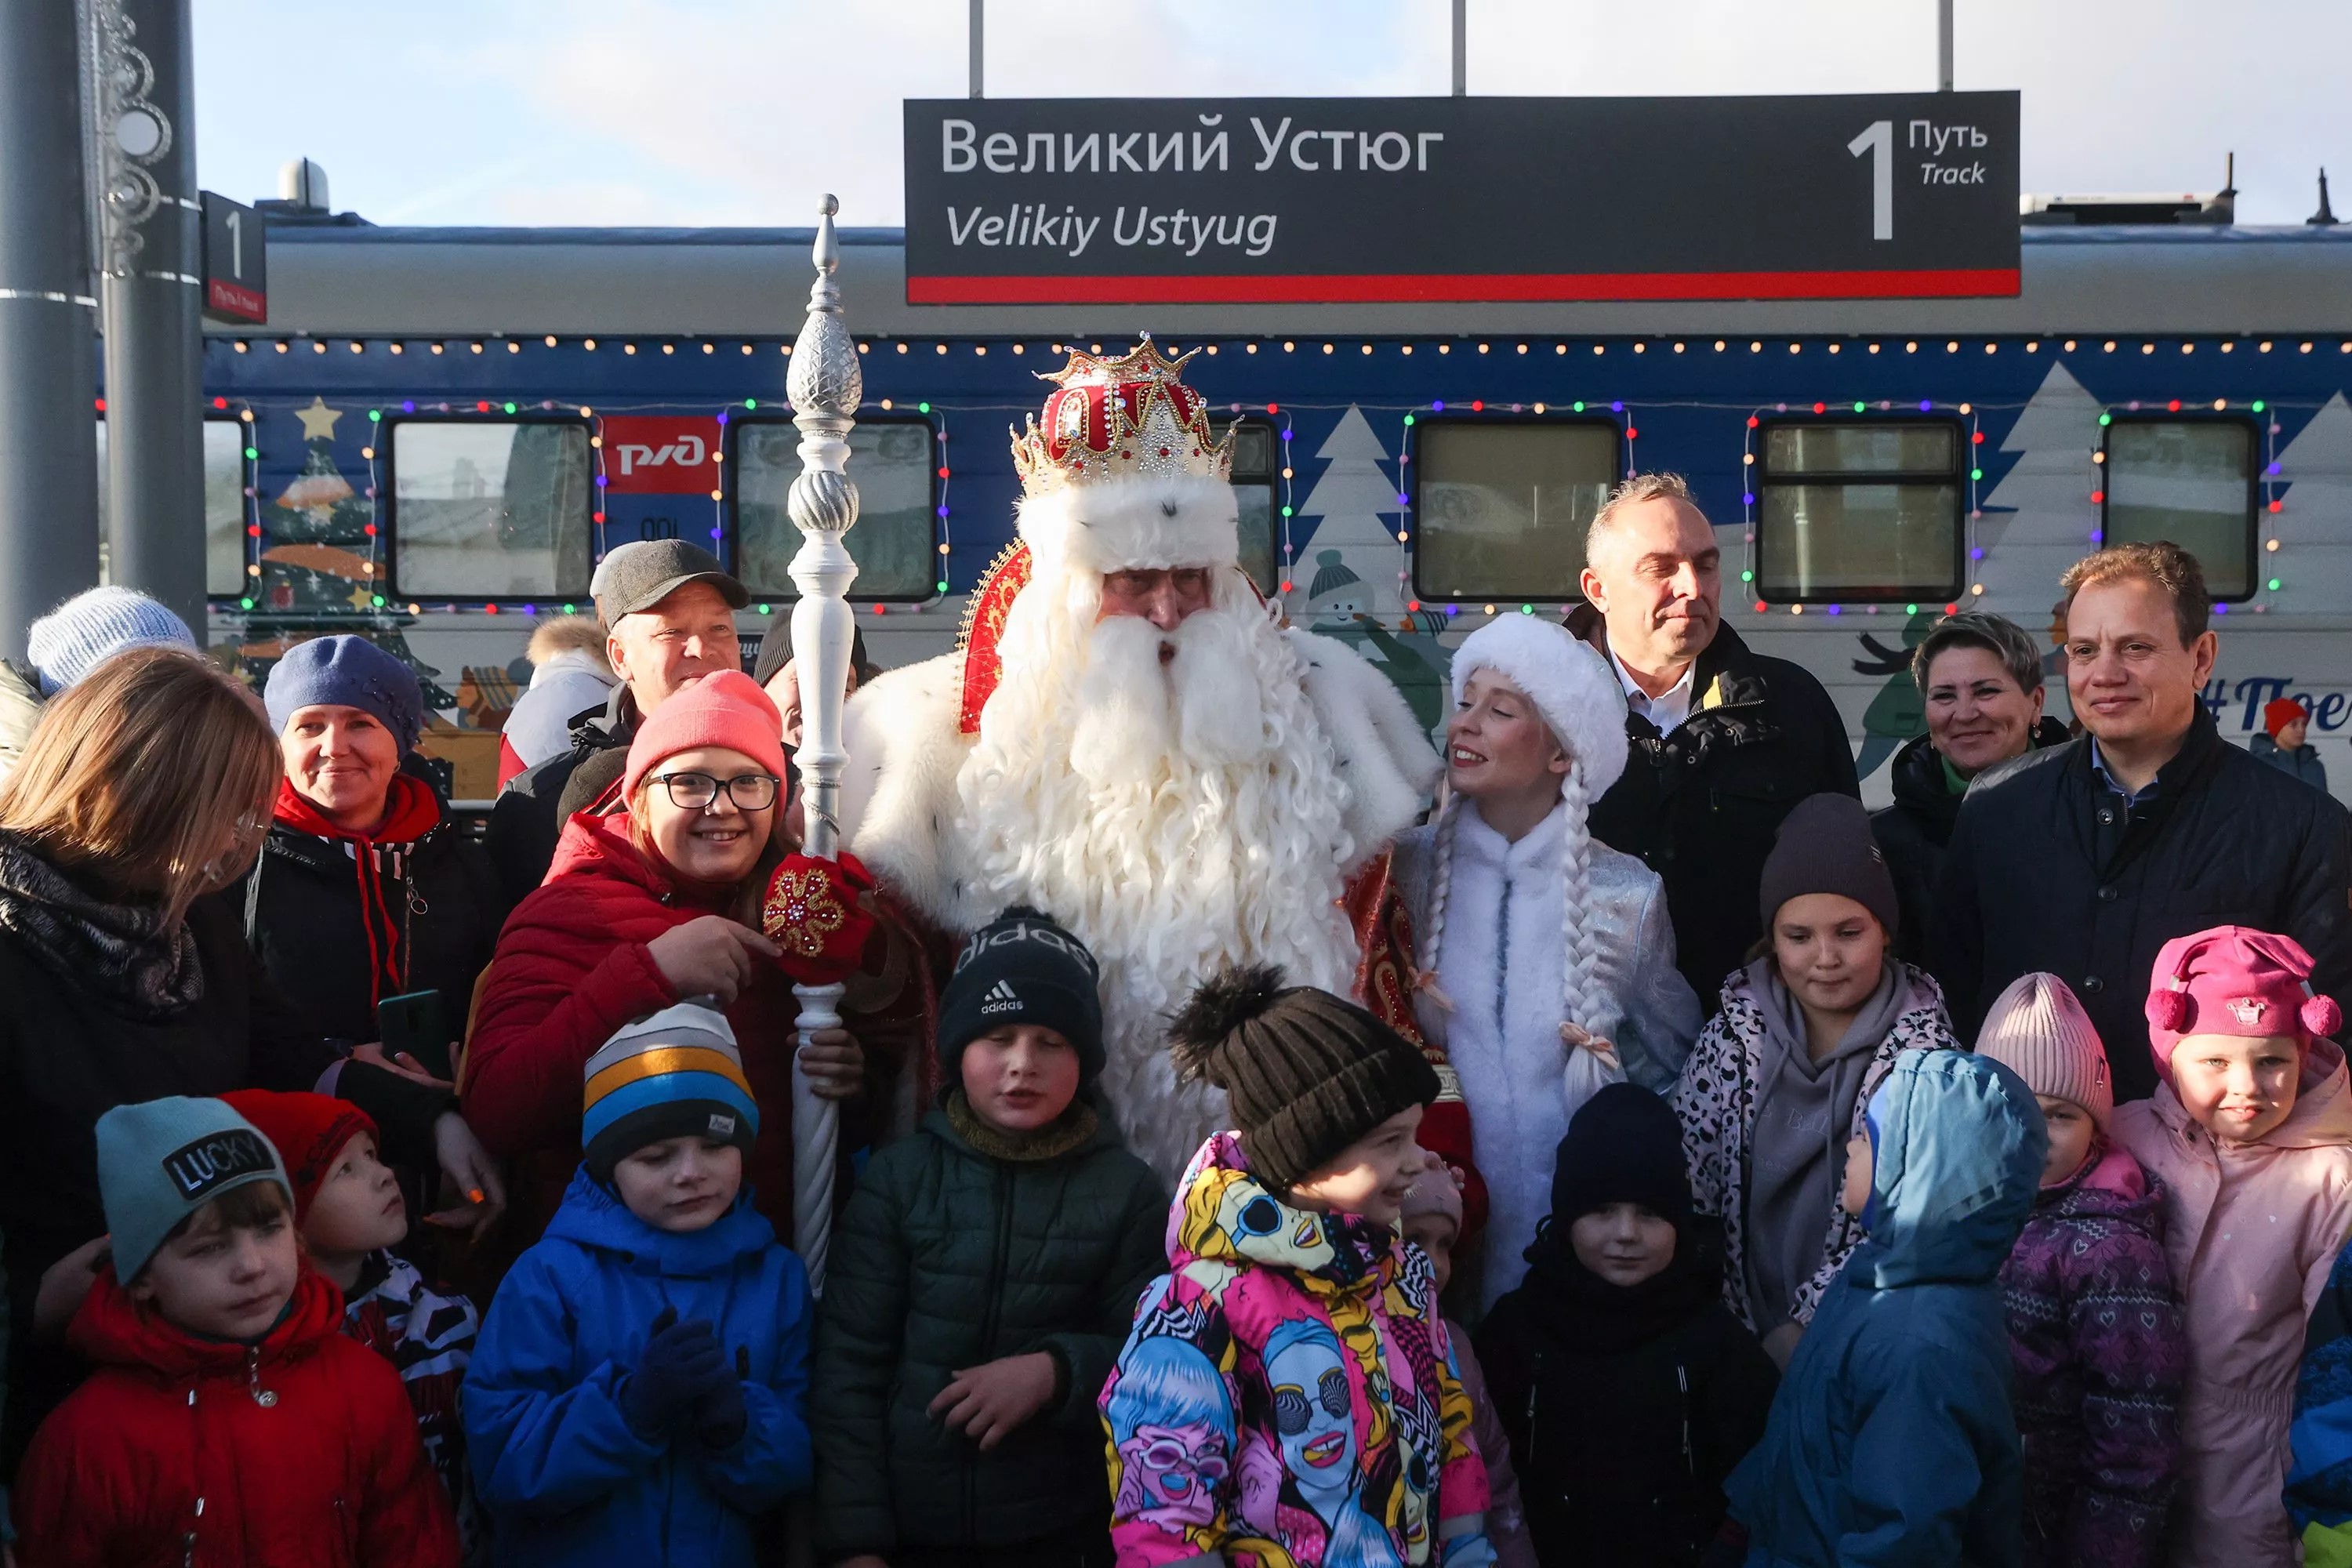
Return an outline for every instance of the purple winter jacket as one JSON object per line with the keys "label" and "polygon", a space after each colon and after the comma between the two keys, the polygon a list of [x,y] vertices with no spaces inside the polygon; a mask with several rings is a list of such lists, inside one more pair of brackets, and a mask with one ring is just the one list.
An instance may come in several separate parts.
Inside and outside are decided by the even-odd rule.
{"label": "purple winter jacket", "polygon": [[2042,1191],[2000,1278],[2015,1369],[2014,1409],[2024,1451],[2026,1564],[2089,1568],[2146,1568],[2154,1563],[2178,1469],[2178,1413],[2189,1362],[2182,1313],[2170,1277],[2161,1233],[2160,1184],[2126,1151],[2101,1134],[2077,1174]]}

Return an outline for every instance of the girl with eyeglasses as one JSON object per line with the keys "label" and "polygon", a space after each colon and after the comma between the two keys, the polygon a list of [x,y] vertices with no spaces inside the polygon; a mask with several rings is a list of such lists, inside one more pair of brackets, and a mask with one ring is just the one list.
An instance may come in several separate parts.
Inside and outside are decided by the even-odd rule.
{"label": "girl with eyeglasses", "polygon": [[[547,880],[510,915],[477,995],[463,1092],[468,1116],[491,1149],[518,1162],[515,1241],[535,1241],[580,1159],[580,1076],[588,1058],[627,1021],[699,996],[726,1012],[742,1050],[744,1071],[761,1110],[760,1134],[745,1169],[757,1208],[787,1235],[792,1224],[791,1094],[796,1002],[777,946],[758,930],[760,902],[773,868],[793,847],[777,805],[785,767],[777,708],[750,678],[730,670],[706,677],[671,697],[637,730],[621,782],[624,810],[578,813],[566,823]],[[816,1032],[799,1055],[817,1093],[846,1102],[862,1097],[866,1059],[856,1039],[838,1029]],[[863,1143],[862,1128],[845,1126],[844,1149]]]}

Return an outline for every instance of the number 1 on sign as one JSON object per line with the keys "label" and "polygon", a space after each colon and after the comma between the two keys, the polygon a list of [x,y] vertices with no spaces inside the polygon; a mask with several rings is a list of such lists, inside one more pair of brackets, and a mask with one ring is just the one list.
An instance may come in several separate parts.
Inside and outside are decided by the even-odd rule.
{"label": "number 1 on sign", "polygon": [[1858,157],[1867,153],[1873,156],[1873,203],[1872,238],[1878,241],[1893,239],[1893,193],[1892,121],[1883,120],[1872,123],[1848,144],[1850,154]]}

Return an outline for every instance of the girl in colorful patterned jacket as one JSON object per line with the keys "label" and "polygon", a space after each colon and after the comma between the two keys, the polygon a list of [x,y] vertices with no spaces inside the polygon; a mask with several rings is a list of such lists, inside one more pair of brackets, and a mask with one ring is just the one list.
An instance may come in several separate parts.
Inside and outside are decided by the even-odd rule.
{"label": "girl in colorful patterned jacket", "polygon": [[1231,971],[1200,990],[1171,1026],[1179,1071],[1227,1091],[1237,1131],[1215,1133],[1191,1161],[1169,1215],[1169,1271],[1150,1287],[1099,1402],[1108,1433],[1113,1539],[1122,1568],[1218,1561],[1227,1568],[1491,1567],[1496,1556],[1484,1531],[1489,1484],[1426,1256],[1397,1234],[1403,1199],[1428,1164],[1413,1136],[1440,1085],[1422,1052],[1360,1008],[1318,989],[1282,987],[1278,969]]}
{"label": "girl in colorful patterned jacket", "polygon": [[2231,926],[2173,940],[2159,952],[2146,1007],[2159,1084],[2156,1097],[2117,1110],[2116,1137],[2163,1185],[2166,1249],[2185,1303],[2189,1363],[2180,1416],[2183,1529],[2168,1560],[2179,1568],[2288,1568],[2301,1560],[2284,1502],[2293,1404],[2306,1325],[2352,1223],[2352,1102],[2342,1049],[2329,1038],[2344,1023],[2336,1003],[2310,990],[2311,957],[2291,937]]}
{"label": "girl in colorful patterned jacket", "polygon": [[1761,877],[1759,910],[1768,932],[1752,962],[1726,980],[1721,1005],[1686,1060],[1670,1100],[1682,1124],[1696,1212],[1721,1219],[1725,1254],[1724,1300],[1783,1368],[1831,1282],[1864,1236],[1860,1221],[1837,1204],[1847,1144],[1862,1135],[1868,1100],[1904,1051],[1958,1047],[1939,986],[1927,973],[1893,956],[1898,898],[1864,809],[1852,796],[1823,794],[1801,801],[1783,821]]}
{"label": "girl in colorful patterned jacket", "polygon": [[2103,1044],[2074,993],[2055,975],[2037,973],[2021,976],[1994,1002],[1977,1041],[1976,1053],[2014,1069],[2036,1096],[2049,1139],[2049,1152],[2032,1212],[2000,1277],[2014,1361],[2016,1415],[2024,1453],[2026,1568],[2147,1568],[2156,1562],[2177,1471],[2179,1406],[2189,1353],[2163,1241],[2163,1188],[2110,1135],[2113,1091]]}

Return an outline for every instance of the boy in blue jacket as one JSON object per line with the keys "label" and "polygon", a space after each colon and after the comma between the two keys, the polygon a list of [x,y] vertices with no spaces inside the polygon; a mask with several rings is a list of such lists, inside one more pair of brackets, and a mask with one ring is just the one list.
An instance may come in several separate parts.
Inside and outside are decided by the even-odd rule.
{"label": "boy in blue jacket", "polygon": [[1727,1482],[1732,1518],[1748,1531],[1749,1568],[2013,1567],[2021,1562],[2021,1454],[2010,1398],[2011,1349],[1997,1277],[2031,1212],[2046,1154],[2047,1132],[2035,1098],[2011,1070],[1982,1057],[1941,1049],[1904,1053],[1869,1103],[1865,1135],[1847,1144],[1841,1203],[1868,1232],[1828,1290],[1780,1384],[1763,1439]]}
{"label": "boy in blue jacket", "polygon": [[811,1310],[804,1268],[751,1206],[740,1171],[759,1118],[728,1020],[706,1007],[682,1004],[627,1026],[587,1062],[583,1134],[584,1159],[543,1239],[521,1257],[492,1301],[462,1394],[463,1419],[478,1490],[494,1521],[498,1563],[508,1565],[690,1563],[751,1568],[756,1520],[810,1486],[813,1461],[804,1410]]}

